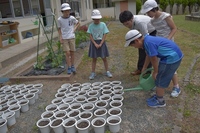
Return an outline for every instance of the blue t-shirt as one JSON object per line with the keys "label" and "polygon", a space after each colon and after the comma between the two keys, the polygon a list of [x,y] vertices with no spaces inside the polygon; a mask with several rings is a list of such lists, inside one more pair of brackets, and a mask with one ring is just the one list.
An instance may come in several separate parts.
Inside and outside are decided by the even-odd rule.
{"label": "blue t-shirt", "polygon": [[174,63],[182,59],[183,58],[183,54],[182,52],[176,43],[168,39],[161,37],[156,37],[148,35],[145,35],[144,40],[144,48],[146,51],[148,56],[153,57],[151,56],[156,56],[161,59],[160,60],[161,63],[170,64]]}
{"label": "blue t-shirt", "polygon": [[91,23],[88,28],[87,33],[92,34],[94,40],[102,40],[104,34],[107,34],[109,31],[105,23],[103,22],[101,22],[98,24]]}

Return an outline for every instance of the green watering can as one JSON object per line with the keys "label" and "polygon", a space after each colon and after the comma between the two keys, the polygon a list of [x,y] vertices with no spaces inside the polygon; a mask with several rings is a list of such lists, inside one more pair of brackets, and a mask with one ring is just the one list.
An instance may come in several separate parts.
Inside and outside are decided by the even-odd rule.
{"label": "green watering can", "polygon": [[139,90],[143,90],[147,91],[153,89],[155,86],[155,80],[153,78],[151,73],[146,73],[149,71],[153,70],[153,68],[149,68],[147,69],[143,72],[141,74],[139,78],[139,85],[134,88],[124,89],[124,91],[128,91]]}

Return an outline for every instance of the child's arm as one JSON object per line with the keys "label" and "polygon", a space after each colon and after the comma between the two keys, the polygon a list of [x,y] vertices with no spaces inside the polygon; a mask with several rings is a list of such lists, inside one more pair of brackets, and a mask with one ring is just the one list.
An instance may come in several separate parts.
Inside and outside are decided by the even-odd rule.
{"label": "child's arm", "polygon": [[154,70],[153,71],[153,77],[155,80],[158,73],[158,60],[157,56],[153,56],[149,58],[151,59],[150,60]]}
{"label": "child's arm", "polygon": [[90,39],[97,49],[99,48],[99,46],[94,40],[92,34],[90,34]]}
{"label": "child's arm", "polygon": [[150,62],[150,58],[147,54],[145,60],[142,70],[142,72],[146,70],[147,69],[148,65]]}
{"label": "child's arm", "polygon": [[75,25],[74,29],[74,33],[80,25],[80,22],[79,22]]}
{"label": "child's arm", "polygon": [[104,42],[106,38],[106,34],[104,34],[100,44],[99,47],[101,47]]}
{"label": "child's arm", "polygon": [[62,35],[61,30],[61,28],[58,28],[58,32],[60,41],[60,43],[63,43]]}
{"label": "child's arm", "polygon": [[168,25],[171,29],[171,31],[168,36],[168,39],[172,40],[170,39],[172,39],[174,35],[177,30],[177,28],[172,18],[172,16],[170,16],[166,18],[165,19]]}

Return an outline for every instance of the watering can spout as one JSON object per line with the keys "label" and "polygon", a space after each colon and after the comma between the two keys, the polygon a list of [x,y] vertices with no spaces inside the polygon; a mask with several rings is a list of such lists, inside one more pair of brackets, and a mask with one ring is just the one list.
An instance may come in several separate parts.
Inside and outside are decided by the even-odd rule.
{"label": "watering can spout", "polygon": [[124,89],[124,92],[129,91],[140,90],[144,89],[139,85],[134,88],[132,88]]}
{"label": "watering can spout", "polygon": [[150,90],[155,87],[155,82],[153,78],[151,73],[147,73],[148,71],[152,72],[150,71],[154,69],[153,68],[149,68],[147,69],[143,72],[141,74],[139,80],[139,85],[134,88],[124,89],[124,91],[128,91],[139,90],[146,90],[146,91]]}

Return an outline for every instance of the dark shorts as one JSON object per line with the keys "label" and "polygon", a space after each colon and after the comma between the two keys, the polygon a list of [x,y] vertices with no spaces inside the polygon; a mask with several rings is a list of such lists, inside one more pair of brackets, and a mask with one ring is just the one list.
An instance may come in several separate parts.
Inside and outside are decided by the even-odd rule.
{"label": "dark shorts", "polygon": [[180,65],[181,61],[180,59],[178,62],[171,64],[169,64],[159,63],[158,71],[158,75],[156,77],[155,83],[157,87],[166,88],[168,87],[172,79],[174,74]]}

